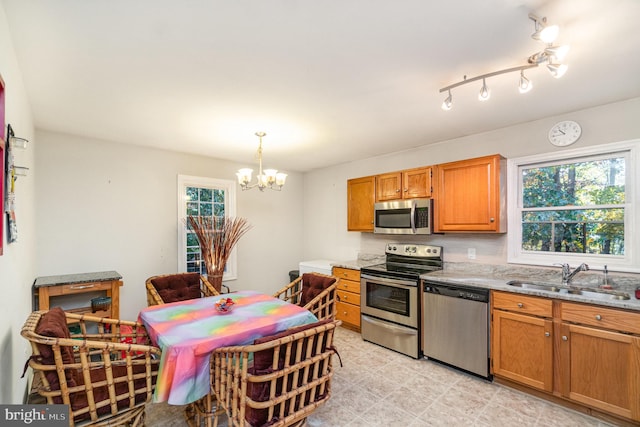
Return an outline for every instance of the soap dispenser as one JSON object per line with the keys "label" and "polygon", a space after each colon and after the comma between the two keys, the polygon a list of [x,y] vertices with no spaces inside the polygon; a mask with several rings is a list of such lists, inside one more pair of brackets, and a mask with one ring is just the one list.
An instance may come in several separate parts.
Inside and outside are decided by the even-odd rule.
{"label": "soap dispenser", "polygon": [[601,288],[604,289],[612,289],[612,287],[609,281],[608,276],[608,269],[607,265],[604,265],[604,275],[602,284]]}

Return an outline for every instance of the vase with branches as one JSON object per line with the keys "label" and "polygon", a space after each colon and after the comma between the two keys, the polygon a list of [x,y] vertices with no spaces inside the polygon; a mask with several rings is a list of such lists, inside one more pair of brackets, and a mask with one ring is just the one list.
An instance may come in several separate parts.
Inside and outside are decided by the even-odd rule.
{"label": "vase with branches", "polygon": [[246,219],[238,217],[222,217],[196,216],[190,215],[188,218],[188,225],[192,228],[195,233],[200,246],[202,259],[204,261],[208,279],[219,293],[221,290],[224,270],[229,257],[232,251],[239,240],[251,227]]}

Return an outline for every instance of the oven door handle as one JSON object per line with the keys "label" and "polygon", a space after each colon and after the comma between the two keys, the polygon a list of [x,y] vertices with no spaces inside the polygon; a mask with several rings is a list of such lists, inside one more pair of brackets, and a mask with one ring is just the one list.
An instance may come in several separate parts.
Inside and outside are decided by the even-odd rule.
{"label": "oven door handle", "polygon": [[361,280],[369,280],[375,282],[375,283],[386,284],[394,286],[404,286],[409,288],[413,288],[417,287],[417,281],[409,280],[396,279],[384,277],[370,275],[361,273]]}
{"label": "oven door handle", "polygon": [[411,329],[407,327],[399,326],[386,322],[381,321],[362,314],[361,319],[363,322],[372,324],[377,326],[383,328],[390,330],[397,333],[402,333],[408,335],[417,335],[418,331],[415,329]]}

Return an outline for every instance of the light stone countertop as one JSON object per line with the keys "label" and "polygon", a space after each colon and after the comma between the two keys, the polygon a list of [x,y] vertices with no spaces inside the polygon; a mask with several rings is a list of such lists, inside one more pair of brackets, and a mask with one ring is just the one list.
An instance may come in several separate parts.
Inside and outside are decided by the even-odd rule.
{"label": "light stone countertop", "polygon": [[[559,287],[559,278],[549,276],[541,270],[539,275],[524,274],[520,271],[515,270],[511,276],[507,271],[492,273],[485,271],[465,271],[446,269],[421,275],[421,279],[446,284],[461,285],[509,292],[577,302],[594,304],[603,306],[640,311],[640,300],[636,299],[634,294],[635,286],[626,284],[615,287],[613,291],[630,293],[630,299],[626,300],[613,299],[596,299],[586,296],[569,294],[566,289],[562,289],[558,292],[541,290],[527,289],[506,285],[509,281],[516,280],[553,285]],[[587,289],[597,287],[584,284],[576,283],[575,286]]]}
{"label": "light stone countertop", "polygon": [[101,271],[103,272],[79,273],[73,274],[57,275],[37,277],[34,282],[33,287],[35,288],[68,284],[91,282],[97,282],[117,280],[122,279],[122,275],[115,271]]}
{"label": "light stone countertop", "polygon": [[386,259],[385,255],[360,255],[358,259],[345,261],[337,261],[330,264],[334,267],[338,267],[356,270],[373,265],[378,264],[385,263]]}

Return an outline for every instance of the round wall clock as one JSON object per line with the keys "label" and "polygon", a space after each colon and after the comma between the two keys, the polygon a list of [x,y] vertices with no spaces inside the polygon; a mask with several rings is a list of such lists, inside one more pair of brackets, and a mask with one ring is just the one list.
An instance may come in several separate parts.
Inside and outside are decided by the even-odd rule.
{"label": "round wall clock", "polygon": [[551,144],[561,147],[571,145],[579,139],[581,135],[581,127],[576,121],[561,121],[552,126],[548,134],[548,138]]}

